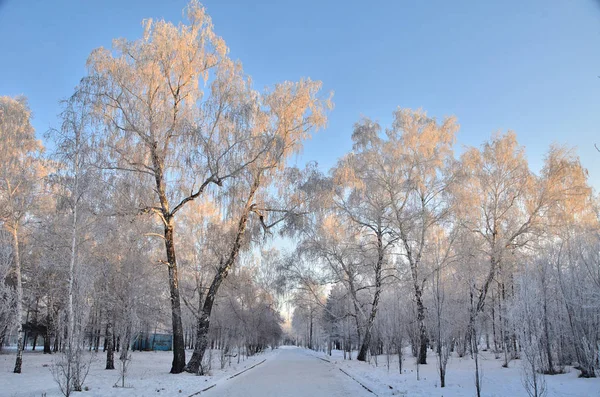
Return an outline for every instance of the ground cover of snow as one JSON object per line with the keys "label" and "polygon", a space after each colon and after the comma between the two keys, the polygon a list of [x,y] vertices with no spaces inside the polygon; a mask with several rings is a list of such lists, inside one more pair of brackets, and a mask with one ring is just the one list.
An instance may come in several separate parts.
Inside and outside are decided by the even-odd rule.
{"label": "ground cover of snow", "polygon": [[[334,350],[330,356],[322,352],[312,352],[315,356],[331,361],[331,365],[343,370],[370,389],[378,396],[422,396],[441,397],[476,396],[474,369],[474,360],[467,356],[462,358],[453,355],[447,365],[446,388],[441,388],[438,374],[436,357],[432,353],[428,357],[428,364],[419,366],[419,381],[417,377],[415,360],[407,350],[403,364],[403,373],[399,375],[397,356],[390,356],[390,367],[388,372],[386,355],[378,356],[378,365],[376,366],[373,358],[367,363],[357,361],[355,351],[351,361],[343,359],[343,352]],[[520,359],[511,361],[508,368],[502,368],[503,359],[495,359],[491,352],[482,352],[480,366],[483,372],[482,395],[492,397],[511,397],[528,395],[522,383],[522,372]],[[589,397],[600,396],[600,378],[588,379],[578,378],[579,371],[569,366],[565,374],[543,376],[546,382],[548,397]]]}
{"label": "ground cover of snow", "polygon": [[[475,396],[474,375],[474,361],[469,357],[451,357],[447,367],[446,388],[440,388],[435,355],[429,354],[428,364],[419,366],[419,381],[417,377],[415,362],[407,350],[403,366],[403,374],[398,373],[397,356],[391,356],[389,371],[386,356],[379,356],[377,366],[373,358],[367,363],[356,361],[356,351],[352,360],[343,360],[343,352],[334,350],[330,356],[322,352],[284,346],[277,349],[253,356],[237,364],[237,358],[232,358],[231,365],[221,369],[217,350],[213,354],[213,368],[210,376],[198,376],[186,373],[175,375],[168,374],[172,358],[172,352],[133,352],[133,357],[126,380],[126,388],[112,387],[119,379],[119,370],[109,371],[104,370],[104,354],[98,354],[92,363],[91,370],[85,383],[89,390],[74,395],[82,397],[117,396],[124,397],[159,396],[180,396],[187,397],[215,384],[201,396],[228,397],[241,396],[245,397],[354,396],[442,396],[446,397]],[[0,396],[15,397],[53,397],[62,395],[51,373],[52,363],[59,355],[44,355],[40,352],[24,352],[23,374],[13,374],[14,351],[0,354]],[[493,354],[484,351],[481,356],[481,367],[483,371],[482,395],[491,397],[528,396],[522,384],[520,359],[511,361],[508,368],[502,368],[502,359],[495,359]],[[592,379],[578,378],[578,370],[567,367],[568,373],[545,377],[549,397],[600,396],[600,378]],[[235,377],[230,377],[255,365],[255,367]]]}
{"label": "ground cover of snow", "polygon": [[[130,397],[163,396],[179,396],[186,397],[216,383],[223,382],[229,377],[273,355],[277,351],[269,351],[241,360],[237,364],[237,357],[231,359],[231,365],[221,370],[218,351],[213,352],[211,376],[201,376],[185,373],[174,375],[169,373],[173,356],[171,352],[137,352],[132,352],[132,357],[125,383],[126,388],[113,387],[116,383],[120,383],[118,353],[115,353],[115,370],[105,370],[105,355],[99,352],[91,362],[91,368],[84,385],[90,389],[81,393],[75,393],[74,397],[96,397],[107,396]],[[59,358],[59,354],[45,355],[40,351],[34,352],[28,351],[24,352],[22,374],[12,374],[16,354],[11,350],[0,353],[0,396],[9,397],[53,397],[62,396],[51,372],[53,361]],[[192,351],[186,351],[186,358],[191,357]]]}

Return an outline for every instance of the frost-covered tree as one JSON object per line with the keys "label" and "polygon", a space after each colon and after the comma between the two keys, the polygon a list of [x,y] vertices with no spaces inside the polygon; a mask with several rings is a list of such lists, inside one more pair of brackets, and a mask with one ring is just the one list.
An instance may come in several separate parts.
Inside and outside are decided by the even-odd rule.
{"label": "frost-covered tree", "polygon": [[[382,150],[386,167],[383,177],[386,182],[387,192],[392,210],[392,228],[394,235],[401,241],[401,254],[409,265],[413,285],[419,336],[419,347],[418,360],[419,364],[426,364],[428,337],[426,326],[426,308],[424,304],[423,291],[430,276],[435,269],[444,264],[445,260],[437,255],[437,266],[425,260],[428,253],[437,252],[441,233],[436,233],[431,229],[443,227],[449,215],[450,204],[447,198],[449,187],[454,181],[453,151],[452,147],[458,127],[455,118],[447,118],[441,122],[427,116],[425,112],[405,109],[397,109],[392,127],[386,131],[387,139]],[[436,257],[430,254],[430,259]]]}
{"label": "frost-covered tree", "polygon": [[[542,181],[530,171],[523,148],[518,145],[515,133],[496,134],[479,149],[471,148],[462,155],[460,165],[462,176],[454,191],[457,204],[456,208],[462,210],[458,215],[466,233],[474,233],[470,248],[465,246],[464,254],[473,257],[483,254],[480,262],[483,267],[480,273],[481,277],[470,277],[473,284],[469,288],[473,295],[469,334],[473,332],[479,314],[483,312],[489,290],[494,280],[499,279],[498,299],[505,299],[507,295],[505,281],[509,272],[508,266],[515,251],[527,246],[537,236],[544,219],[544,214],[548,207],[549,197],[543,189]],[[507,316],[503,315],[505,320],[500,325],[503,338],[502,343],[505,354],[509,348]],[[477,350],[477,341],[472,346]]]}
{"label": "frost-covered tree", "polygon": [[[162,224],[171,297],[174,344],[174,357],[171,373],[181,372],[185,366],[185,358],[175,237],[176,214],[189,203],[213,188],[224,190],[233,237],[227,253],[222,253],[217,273],[205,298],[200,329],[203,335],[207,335],[210,314],[218,288],[236,259],[243,242],[247,220],[251,213],[263,214],[268,209],[255,202],[264,188],[281,169],[289,155],[299,149],[311,130],[324,124],[323,103],[315,97],[321,84],[306,80],[296,83],[283,83],[262,95],[252,90],[240,64],[229,60],[224,41],[213,32],[211,19],[199,3],[192,0],[187,13],[189,24],[176,26],[164,21],[145,21],[144,38],[132,42],[122,39],[114,42],[112,51],[100,48],[89,57],[91,92],[98,113],[108,127],[104,145],[108,149],[105,167],[134,173],[144,182],[145,194],[139,200],[139,211],[155,214]],[[194,372],[206,346],[202,335],[195,354],[186,367]]]}
{"label": "frost-covered tree", "polygon": [[[398,239],[392,235],[390,223],[391,206],[386,191],[385,179],[381,178],[381,170],[386,168],[381,161],[379,128],[377,124],[366,120],[355,125],[353,135],[353,152],[341,158],[333,170],[334,190],[332,207],[338,228],[347,228],[349,234],[356,238],[351,261],[361,268],[359,277],[369,277],[368,285],[372,285],[372,293],[369,307],[364,310],[360,341],[361,346],[357,357],[358,361],[366,361],[369,347],[371,343],[371,334],[377,313],[382,290],[386,267],[389,262],[389,254]],[[359,308],[358,288],[350,286],[351,274],[342,267],[347,277],[351,295]],[[357,310],[357,316],[363,310]]]}
{"label": "frost-covered tree", "polygon": [[0,234],[0,351],[4,344],[6,336],[14,324],[15,300],[15,292],[7,282],[8,276],[12,268],[11,247],[8,243],[10,239],[7,232],[1,229]]}
{"label": "frost-covered tree", "polygon": [[18,342],[14,372],[21,373],[24,337],[22,328],[23,314],[22,256],[20,249],[22,242],[24,224],[29,220],[35,208],[39,206],[43,189],[43,179],[46,173],[45,165],[41,157],[43,147],[40,141],[36,139],[33,127],[30,122],[31,114],[27,101],[23,98],[0,97],[0,220],[2,227],[8,231],[11,237],[11,250],[16,292],[16,317]]}
{"label": "frost-covered tree", "polygon": [[[88,59],[90,91],[96,111],[106,124],[104,168],[134,173],[144,182],[145,194],[139,200],[139,210],[155,214],[162,224],[171,300],[174,356],[171,373],[183,372],[185,359],[175,238],[176,214],[189,202],[202,195],[210,184],[221,184],[223,179],[232,175],[239,166],[238,146],[241,140],[235,135],[240,91],[244,89],[245,82],[240,78],[240,68],[226,57],[227,49],[222,39],[214,34],[210,18],[198,2],[191,2],[187,13],[189,24],[176,26],[164,21],[145,20],[143,38],[133,41],[122,39],[114,41],[112,50],[101,48],[94,51]],[[208,98],[203,96],[203,86],[211,78]]]}

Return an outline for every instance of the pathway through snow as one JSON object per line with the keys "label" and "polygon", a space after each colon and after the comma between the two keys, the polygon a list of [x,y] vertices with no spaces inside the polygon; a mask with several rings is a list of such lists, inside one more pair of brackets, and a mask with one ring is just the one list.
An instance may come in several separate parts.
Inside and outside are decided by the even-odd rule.
{"label": "pathway through snow", "polygon": [[285,397],[308,396],[312,397],[361,396],[370,397],[374,396],[357,383],[340,372],[336,367],[309,354],[302,349],[281,347],[276,355],[257,367],[237,377],[217,385],[216,387],[202,394],[207,396],[238,397]]}

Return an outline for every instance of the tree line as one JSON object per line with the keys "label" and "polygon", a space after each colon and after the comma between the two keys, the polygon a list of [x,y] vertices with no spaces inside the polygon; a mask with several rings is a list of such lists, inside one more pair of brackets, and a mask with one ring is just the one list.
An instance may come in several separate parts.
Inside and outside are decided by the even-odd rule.
{"label": "tree line", "polygon": [[471,356],[475,359],[477,392],[481,387],[478,354],[481,348],[492,351],[507,367],[512,359],[522,358],[535,395],[541,395],[540,374],[561,374],[567,365],[577,366],[582,377],[596,377],[599,369],[600,281],[598,203],[587,181],[587,174],[573,150],[556,145],[550,146],[539,174],[532,171],[514,132],[497,133],[479,147],[466,147],[458,157],[454,153],[455,136],[459,127],[454,117],[436,120],[421,110],[396,109],[391,127],[384,128],[367,118],[354,125],[352,150],[338,160],[328,174],[319,175],[319,203],[300,232],[299,244],[283,266],[291,284],[297,289],[293,325],[297,341],[315,349],[344,349],[345,355],[357,350],[357,359],[363,361],[384,353],[398,355],[400,371],[402,367],[402,348],[410,346],[418,364],[427,364],[427,350],[435,352],[442,388],[450,352]]}

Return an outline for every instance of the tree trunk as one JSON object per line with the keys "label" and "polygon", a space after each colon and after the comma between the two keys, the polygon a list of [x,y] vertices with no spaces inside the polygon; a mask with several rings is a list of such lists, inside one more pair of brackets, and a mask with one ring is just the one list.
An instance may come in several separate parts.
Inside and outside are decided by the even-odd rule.
{"label": "tree trunk", "polygon": [[193,354],[185,368],[186,371],[192,373],[201,374],[201,366],[204,354],[208,346],[208,335],[210,324],[210,317],[218,289],[222,281],[226,276],[229,270],[224,266],[220,266],[212,282],[202,308],[202,310],[198,318],[197,327],[197,339],[195,348]]}
{"label": "tree trunk", "polygon": [[[445,372],[446,370],[443,364],[440,362],[439,366],[440,382],[440,387],[443,388],[445,387]],[[437,353],[440,354],[440,360],[441,358],[441,353]]]}
{"label": "tree trunk", "polygon": [[478,338],[477,333],[475,328],[472,328],[471,331],[472,346],[472,350],[474,355],[475,365],[475,382],[477,397],[481,397],[481,380],[479,367],[478,346]]}
{"label": "tree trunk", "polygon": [[494,353],[496,354],[498,350],[497,338],[496,331],[496,327],[495,304],[495,300],[494,295],[492,290],[491,314],[492,318],[492,329],[494,345]]}
{"label": "tree trunk", "polygon": [[360,320],[361,312],[359,307],[359,303],[356,290],[354,283],[353,276],[350,275],[350,273],[347,273],[349,277],[348,276],[348,281],[350,292],[352,299],[354,311],[354,316],[357,334],[358,340],[361,341],[361,331]]}
{"label": "tree trunk", "polygon": [[12,229],[13,245],[13,258],[14,262],[16,279],[17,283],[16,287],[17,297],[16,307],[17,329],[17,333],[18,337],[17,342],[17,349],[14,373],[21,373],[23,349],[24,345],[24,339],[22,323],[22,318],[23,310],[22,306],[23,294],[22,286],[21,265],[19,249],[18,228],[15,224]]}
{"label": "tree trunk", "polygon": [[178,281],[178,273],[174,237],[174,219],[173,215],[170,211],[167,195],[165,190],[163,170],[164,164],[164,158],[159,157],[156,141],[151,147],[153,167],[157,194],[160,202],[162,219],[164,227],[164,237],[167,261],[172,319],[173,341],[173,357],[172,366],[170,372],[174,374],[181,373],[185,367],[185,344],[184,344],[180,297]]}
{"label": "tree trunk", "polygon": [[421,247],[416,254],[412,250],[406,236],[402,232],[402,237],[410,265],[411,274],[413,283],[414,293],[417,309],[418,338],[419,346],[417,351],[413,348],[413,352],[417,352],[417,364],[427,364],[427,349],[428,341],[425,320],[425,307],[422,298],[422,288],[419,284],[419,273],[418,273],[423,247],[425,229],[422,229],[421,243]]}
{"label": "tree trunk", "polygon": [[257,176],[252,186],[238,225],[236,237],[231,251],[228,258],[221,263],[212,281],[205,299],[201,312],[198,317],[197,338],[196,345],[192,356],[185,368],[186,371],[192,373],[199,373],[204,354],[208,345],[208,335],[210,324],[210,317],[215,299],[220,285],[227,276],[232,266],[238,257],[250,212],[252,209],[252,202],[255,194],[260,184],[260,177]]}
{"label": "tree trunk", "polygon": [[435,292],[436,321],[437,329],[437,340],[436,347],[439,363],[440,386],[445,388],[445,374],[447,361],[445,352],[443,350],[443,344],[447,342],[442,340],[442,330],[443,292],[440,287],[440,269],[438,268],[435,274],[434,284]]}
{"label": "tree trunk", "polygon": [[7,327],[5,326],[4,326],[0,328],[0,353],[2,352],[7,331]]}
{"label": "tree trunk", "polygon": [[[77,349],[74,345],[75,340],[74,335],[75,326],[73,297],[74,293],[74,288],[75,268],[77,260],[77,240],[78,198],[78,152],[75,153],[75,185],[73,193],[75,200],[73,204],[73,212],[71,244],[71,252],[68,283],[68,301],[67,334],[67,355],[70,365],[74,358],[73,352]],[[74,379],[75,383],[79,383],[77,379]]]}
{"label": "tree trunk", "polygon": [[113,325],[111,319],[109,318],[106,329],[105,342],[106,340],[106,370],[115,370],[114,363],[114,355],[113,332]]}
{"label": "tree trunk", "polygon": [[422,290],[415,284],[415,294],[417,309],[417,318],[419,330],[419,343],[418,364],[422,365],[427,363],[427,352],[428,340],[425,322],[425,308],[422,299]]}
{"label": "tree trunk", "polygon": [[398,364],[399,364],[398,369],[399,367],[399,373],[402,374],[402,340],[400,339],[397,346]]}
{"label": "tree trunk", "polygon": [[169,216],[166,220],[167,222],[164,229],[165,242],[168,266],[168,271],[172,317],[173,339],[173,352],[174,356],[170,373],[180,373],[184,370],[185,364],[185,348],[183,334],[182,318],[181,313],[180,296],[178,284],[178,273],[174,242],[174,231],[173,218]]}
{"label": "tree trunk", "polygon": [[548,315],[547,300],[547,295],[545,279],[544,277],[543,282],[543,311],[544,339],[544,343],[546,351],[548,365],[546,369],[547,373],[554,376],[555,372],[552,357],[551,343],[549,325]]}
{"label": "tree trunk", "polygon": [[46,330],[44,336],[44,344],[43,353],[46,354],[50,354],[52,353],[51,349],[50,336],[50,325],[47,325]]}
{"label": "tree trunk", "polygon": [[94,351],[97,353],[99,351],[100,339],[101,331],[100,324],[98,324],[98,328],[96,330],[96,336],[94,344]]}
{"label": "tree trunk", "polygon": [[309,340],[309,349],[314,350],[313,345],[313,313],[311,308],[310,315],[310,321]]}
{"label": "tree trunk", "polygon": [[131,323],[126,326],[124,337],[122,341],[122,348],[120,354],[120,359],[121,361],[125,361],[129,360],[128,354],[129,352],[131,341]]}
{"label": "tree trunk", "polygon": [[382,281],[381,280],[384,256],[382,234],[380,231],[377,236],[378,257],[375,269],[375,291],[373,301],[372,300],[371,312],[366,324],[364,338],[358,355],[356,360],[362,361],[366,361],[370,343],[372,327],[377,313],[379,300],[380,298]]}

